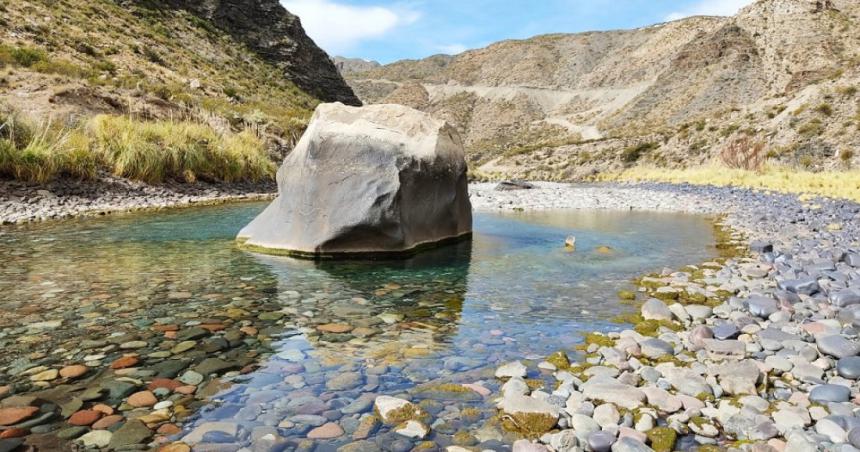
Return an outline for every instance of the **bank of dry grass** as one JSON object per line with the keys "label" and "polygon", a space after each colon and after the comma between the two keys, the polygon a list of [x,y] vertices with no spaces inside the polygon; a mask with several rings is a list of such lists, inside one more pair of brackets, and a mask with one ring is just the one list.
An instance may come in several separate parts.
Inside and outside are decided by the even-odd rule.
{"label": "bank of dry grass", "polygon": [[69,128],[49,123],[30,122],[13,113],[7,113],[0,120],[0,176],[24,181],[41,183],[60,177],[91,179],[96,177],[100,168],[119,176],[151,183],[159,183],[169,180],[192,182],[198,180],[229,182],[270,180],[274,177],[277,165],[269,158],[264,144],[253,132],[246,130],[239,133],[219,133],[208,125],[186,121],[143,121],[124,116],[100,115],[80,126]]}
{"label": "bank of dry grass", "polygon": [[731,186],[757,189],[773,190],[778,192],[802,195],[816,195],[860,201],[860,170],[813,172],[786,167],[772,166],[764,166],[760,172],[729,168],[718,163],[686,169],[672,169],[644,166],[633,167],[619,173],[602,175],[599,179],[609,181],[631,181],[635,182],[650,181],[676,183],[689,183],[699,185]]}

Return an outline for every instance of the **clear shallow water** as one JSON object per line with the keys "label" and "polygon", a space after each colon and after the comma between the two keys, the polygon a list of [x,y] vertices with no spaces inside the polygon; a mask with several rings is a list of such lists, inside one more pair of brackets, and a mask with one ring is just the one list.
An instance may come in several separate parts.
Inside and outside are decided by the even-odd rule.
{"label": "clear shallow water", "polygon": [[[59,405],[73,397],[76,390],[104,384],[118,376],[104,368],[121,355],[134,352],[142,359],[130,376],[145,382],[157,376],[178,378],[207,358],[218,359],[217,379],[201,383],[195,397],[169,396],[190,410],[174,418],[189,430],[210,420],[240,423],[240,434],[211,435],[204,440],[247,445],[269,433],[297,447],[315,425],[329,420],[347,431],[336,439],[313,442],[324,450],[353,441],[351,435],[375,394],[404,395],[422,403],[437,424],[430,439],[444,447],[458,430],[492,429],[492,402],[475,394],[434,390],[436,383],[481,383],[495,392],[494,367],[511,360],[544,356],[561,349],[569,350],[581,341],[581,332],[619,328],[608,319],[627,309],[617,301],[616,292],[644,272],[702,262],[714,256],[710,222],[696,216],[625,212],[558,212],[475,215],[475,240],[435,250],[406,261],[318,263],[246,253],[234,247],[233,236],[265,206],[255,203],[3,229],[0,238],[0,384],[17,384],[21,391],[43,390],[30,384],[26,369],[86,362],[94,369],[91,377],[72,386],[61,380],[48,382]],[[382,427],[369,438],[389,449],[414,444]],[[567,235],[577,236],[577,251],[569,252],[562,246]],[[485,446],[506,438],[491,432],[482,437]],[[147,343],[140,349],[119,349],[131,340]],[[184,340],[195,344],[185,351],[174,347]],[[480,415],[463,415],[466,407],[478,408]]]}

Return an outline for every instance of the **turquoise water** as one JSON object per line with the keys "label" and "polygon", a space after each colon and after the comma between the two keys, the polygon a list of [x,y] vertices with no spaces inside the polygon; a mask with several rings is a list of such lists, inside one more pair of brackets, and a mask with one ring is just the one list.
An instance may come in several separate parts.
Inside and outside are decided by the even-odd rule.
{"label": "turquoise water", "polygon": [[[67,382],[30,383],[26,371],[37,366],[55,367],[84,362],[99,372],[84,384],[94,386],[119,377],[105,367],[127,351],[117,346],[133,340],[147,343],[135,352],[142,361],[130,375],[145,383],[174,364],[177,378],[209,357],[224,364],[201,384],[193,397],[166,396],[187,409],[171,419],[188,431],[206,421],[221,420],[240,424],[239,433],[218,441],[249,446],[266,431],[290,447],[299,446],[316,423],[331,420],[347,432],[338,438],[311,442],[324,450],[352,442],[351,433],[368,407],[353,413],[355,403],[381,393],[423,400],[437,425],[429,439],[442,448],[459,429],[489,428],[494,412],[490,398],[421,390],[429,384],[480,382],[493,391],[492,369],[512,359],[537,358],[578,344],[584,331],[619,329],[609,318],[628,309],[617,301],[616,292],[641,273],[703,262],[715,256],[710,223],[700,216],[629,212],[476,213],[473,241],[434,250],[408,260],[377,262],[313,262],[257,255],[237,249],[234,234],[265,206],[261,202],[1,229],[0,239],[0,385],[13,384],[23,393],[66,387]],[[173,353],[184,332],[203,325],[217,325],[212,332],[192,339],[196,347]],[[368,438],[379,444],[415,444],[382,427]],[[565,250],[564,238],[575,234],[577,250]],[[164,325],[177,325],[179,339],[163,333]],[[481,443],[488,447],[510,438],[489,436]],[[466,407],[477,408],[481,415],[463,416]]]}

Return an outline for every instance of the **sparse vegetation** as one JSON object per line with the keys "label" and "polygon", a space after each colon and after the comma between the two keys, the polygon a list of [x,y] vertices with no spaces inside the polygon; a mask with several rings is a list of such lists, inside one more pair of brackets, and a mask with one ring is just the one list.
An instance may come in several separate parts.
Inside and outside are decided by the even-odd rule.
{"label": "sparse vegetation", "polygon": [[828,103],[822,103],[817,106],[815,110],[819,113],[825,116],[830,116],[833,114],[833,110],[832,106]]}
{"label": "sparse vegetation", "polygon": [[764,152],[766,144],[762,141],[756,140],[747,135],[743,135],[731,141],[723,148],[720,154],[720,161],[730,168],[747,170],[748,171],[759,171],[762,167],[768,155]]}
{"label": "sparse vegetation", "polygon": [[631,146],[624,149],[621,154],[621,159],[623,162],[628,164],[637,162],[643,155],[659,147],[659,144],[652,142],[648,142],[644,143],[641,143],[637,145]]}
{"label": "sparse vegetation", "polygon": [[817,118],[813,118],[802,125],[798,128],[797,132],[803,137],[808,138],[821,135],[824,131],[824,125],[822,121]]}
{"label": "sparse vegetation", "polygon": [[839,158],[842,163],[847,165],[850,164],[850,163],[854,156],[854,152],[851,149],[845,148],[839,152]]}
{"label": "sparse vegetation", "polygon": [[814,172],[783,166],[773,166],[767,165],[758,172],[727,168],[723,165],[711,164],[685,169],[671,169],[641,166],[628,169],[619,173],[601,175],[601,180],[646,181],[657,181],[675,183],[690,183],[700,185],[731,186],[771,190],[786,193],[817,195],[860,201],[860,170]]}
{"label": "sparse vegetation", "polygon": [[837,93],[843,96],[849,97],[852,96],[856,95],[858,92],[858,88],[855,86],[844,86],[837,88]]}

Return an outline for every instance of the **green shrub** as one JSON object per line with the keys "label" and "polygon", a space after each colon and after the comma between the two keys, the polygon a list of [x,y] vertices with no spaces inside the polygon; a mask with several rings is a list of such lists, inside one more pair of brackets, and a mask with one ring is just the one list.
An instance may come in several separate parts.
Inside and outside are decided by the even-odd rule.
{"label": "green shrub", "polygon": [[845,86],[837,88],[837,92],[841,95],[846,96],[853,96],[857,94],[858,90],[859,89],[855,86]]}
{"label": "green shrub", "polygon": [[658,144],[651,142],[646,143],[641,143],[637,145],[628,147],[622,151],[621,158],[623,162],[628,163],[634,163],[638,161],[644,154],[658,148],[660,146]]}
{"label": "green shrub", "polygon": [[77,78],[85,78],[89,76],[90,72],[79,66],[66,60],[60,60],[43,60],[36,63],[31,66],[31,69],[44,74],[53,74]]}
{"label": "green shrub", "polygon": [[816,118],[811,120],[807,122],[798,129],[799,134],[805,137],[811,137],[821,135],[824,131],[824,124],[820,120]]}
{"label": "green shrub", "polygon": [[19,47],[12,50],[11,54],[12,58],[17,65],[25,67],[30,67],[47,59],[47,55],[43,50],[39,49],[22,47]]}

